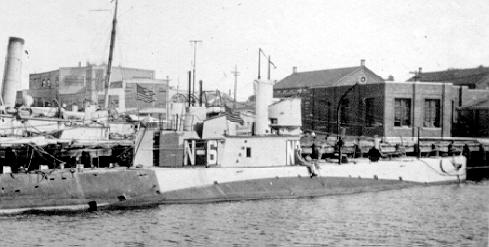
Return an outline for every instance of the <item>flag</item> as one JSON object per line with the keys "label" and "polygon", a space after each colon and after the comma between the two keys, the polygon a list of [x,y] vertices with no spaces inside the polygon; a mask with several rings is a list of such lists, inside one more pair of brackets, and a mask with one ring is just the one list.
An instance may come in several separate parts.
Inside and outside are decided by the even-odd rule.
{"label": "flag", "polygon": [[156,94],[151,90],[143,87],[138,84],[136,84],[137,88],[137,100],[140,100],[145,102],[148,103],[154,102],[155,100],[154,95]]}

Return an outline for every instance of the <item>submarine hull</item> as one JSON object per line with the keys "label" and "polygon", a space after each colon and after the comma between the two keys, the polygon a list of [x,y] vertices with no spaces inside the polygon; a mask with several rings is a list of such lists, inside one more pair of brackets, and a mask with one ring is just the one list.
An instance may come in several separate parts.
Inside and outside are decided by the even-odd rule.
{"label": "submarine hull", "polygon": [[[42,211],[77,211],[144,207],[162,204],[189,203],[201,203],[248,200],[316,197],[397,189],[428,184],[439,184],[456,183],[465,181],[465,157],[454,157],[413,160],[409,159],[377,162],[359,161],[353,164],[338,165],[326,163],[319,165],[316,175],[312,175],[310,168],[303,166],[223,168],[190,167],[186,168],[143,168],[85,169],[81,171],[67,169],[33,174],[0,174],[0,214],[11,214]],[[464,164],[456,170],[453,164]]]}

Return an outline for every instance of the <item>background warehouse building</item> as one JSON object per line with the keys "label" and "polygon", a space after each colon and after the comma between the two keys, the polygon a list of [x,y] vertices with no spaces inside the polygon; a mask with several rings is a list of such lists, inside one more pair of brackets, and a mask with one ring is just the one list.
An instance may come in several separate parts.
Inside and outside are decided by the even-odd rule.
{"label": "background warehouse building", "polygon": [[[415,137],[419,135],[426,137],[448,137],[457,132],[454,128],[458,119],[458,109],[466,103],[489,96],[489,90],[472,90],[465,86],[455,86],[449,82],[400,82],[386,81],[367,68],[366,69],[363,59],[359,67],[342,68],[299,73],[295,70],[292,74],[277,83],[274,87],[274,97],[302,97],[303,129],[332,133],[337,133],[337,116],[339,115],[340,127],[345,129],[347,135],[358,136]],[[345,95],[341,103],[340,98]]]}
{"label": "background warehouse building", "polygon": [[[104,83],[107,65],[96,65],[87,63],[87,66],[69,67],[61,67],[56,70],[40,73],[30,74],[29,79],[29,89],[17,92],[17,100],[18,104],[22,104],[22,98],[24,94],[31,96],[33,100],[32,106],[38,107],[57,106],[59,101],[59,105],[66,105],[67,109],[71,110],[75,105],[78,109],[82,109],[86,103],[104,105]],[[115,108],[120,112],[136,112],[153,114],[158,115],[166,112],[166,107],[169,91],[168,79],[155,79],[155,72],[152,70],[122,67],[112,67],[110,80],[109,101],[110,106]],[[136,101],[136,85],[140,85],[146,89],[150,90],[155,94],[152,102]]]}

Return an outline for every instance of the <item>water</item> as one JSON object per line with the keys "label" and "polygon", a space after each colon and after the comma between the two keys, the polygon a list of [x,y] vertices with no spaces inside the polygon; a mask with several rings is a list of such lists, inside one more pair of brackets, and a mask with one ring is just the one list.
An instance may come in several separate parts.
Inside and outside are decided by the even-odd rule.
{"label": "water", "polygon": [[164,205],[156,208],[124,211],[110,211],[64,215],[25,215],[0,217],[0,246],[7,246],[71,246],[229,246],[234,244],[252,246],[301,246],[322,245],[345,246],[405,246],[409,245],[438,246],[488,246],[489,210],[489,181],[473,184],[432,186],[423,186],[399,190],[308,199],[290,200],[269,200],[191,205]]}

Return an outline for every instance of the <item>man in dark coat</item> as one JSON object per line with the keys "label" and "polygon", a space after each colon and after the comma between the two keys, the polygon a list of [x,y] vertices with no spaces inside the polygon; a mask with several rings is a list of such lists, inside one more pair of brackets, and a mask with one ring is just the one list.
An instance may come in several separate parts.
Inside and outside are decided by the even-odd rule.
{"label": "man in dark coat", "polygon": [[9,147],[7,147],[5,151],[5,164],[8,166],[10,166],[13,173],[17,173],[18,171],[17,158],[15,152]]}

